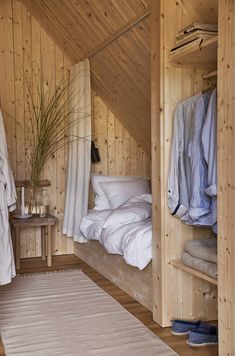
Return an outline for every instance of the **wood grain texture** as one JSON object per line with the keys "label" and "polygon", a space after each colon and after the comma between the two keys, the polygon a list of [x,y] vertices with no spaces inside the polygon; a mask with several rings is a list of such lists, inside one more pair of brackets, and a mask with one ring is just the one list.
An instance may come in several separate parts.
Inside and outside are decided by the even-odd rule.
{"label": "wood grain texture", "polygon": [[210,276],[206,274],[205,273],[198,270],[190,267],[184,264],[183,264],[182,260],[178,259],[180,260],[172,260],[171,259],[170,264],[186,272],[199,278],[207,281],[215,285],[219,284],[217,279]]}
{"label": "wood grain texture", "polygon": [[[169,328],[162,328],[152,320],[152,313],[134,299],[120,289],[94,269],[73,255],[68,255],[66,256],[53,256],[53,264],[50,268],[46,266],[46,261],[44,261],[40,258],[35,258],[23,259],[21,262],[21,268],[20,273],[34,273],[58,270],[73,269],[79,268],[100,287],[115,299],[127,310],[144,324],[148,328],[158,336],[181,356],[218,356],[217,347],[213,346],[193,349],[186,344],[186,336],[176,336],[172,335]],[[4,349],[0,338],[0,356],[5,356]]]}
{"label": "wood grain texture", "polygon": [[131,266],[126,263],[122,256],[111,254],[108,253],[98,241],[90,241],[85,244],[80,244],[74,241],[74,254],[89,265],[95,269],[105,277],[132,297],[147,308],[147,309],[152,310],[152,270],[151,263],[143,270],[141,271],[137,268]]}
{"label": "wood grain texture", "polygon": [[170,58],[171,63],[183,66],[190,65],[194,65],[200,67],[215,68],[217,64],[217,52],[218,38],[214,37],[206,40],[199,39],[190,43],[186,46],[183,46],[182,48],[171,55]]}
{"label": "wood grain texture", "polygon": [[98,95],[93,90],[92,94],[93,112],[92,114],[93,118],[92,126],[93,124],[93,136],[96,146],[98,147],[101,160],[100,162],[92,165],[92,171],[95,173],[109,175],[131,175],[150,176],[150,171],[151,161],[149,157],[136,141],[123,126],[118,117],[116,117],[110,109]]}
{"label": "wood grain texture", "polygon": [[[149,155],[151,147],[150,142],[151,133],[150,128],[150,17],[145,19],[132,28],[91,58],[92,87],[120,120],[122,124]],[[21,0],[53,39],[74,64],[105,42],[121,29],[141,15],[150,7],[150,0],[115,0],[87,1],[63,0],[59,2],[55,0]]]}
{"label": "wood grain texture", "polygon": [[[30,115],[26,101],[26,81],[27,79],[35,97],[36,93],[37,78],[42,75],[44,85],[52,84],[55,88],[55,80],[59,81],[66,73],[71,64],[68,59],[64,67],[64,56],[54,43],[48,36],[38,23],[18,0],[4,0],[0,2],[0,10],[1,14],[0,25],[1,36],[0,73],[1,79],[0,92],[1,108],[3,113],[9,152],[10,161],[15,179],[20,180],[25,180],[28,178],[30,145],[27,139],[31,133]],[[65,152],[61,151],[59,154],[50,160],[44,169],[42,179],[48,179],[53,182],[49,188],[50,202],[50,209],[59,219],[59,226],[61,225],[62,217],[62,210],[64,206],[65,176],[65,169],[56,170],[56,166],[65,167]],[[40,229],[22,229],[21,234],[21,257],[27,257],[40,255],[41,251],[40,234]],[[53,253],[58,254],[71,253],[73,247],[70,240],[60,234],[62,230],[58,229],[55,235],[55,244]]]}
{"label": "wood grain texture", "polygon": [[[217,3],[213,0],[201,2],[201,7],[196,0],[177,2],[167,0],[163,1],[153,2],[152,30],[155,38],[159,35],[158,43],[152,43],[152,80],[159,82],[152,84],[152,141],[152,162],[154,203],[153,208],[153,292],[153,317],[161,326],[168,326],[173,318],[191,319],[196,318],[208,320],[217,319],[217,291],[216,287],[189,274],[177,269],[170,264],[171,260],[181,259],[184,242],[189,239],[211,236],[211,231],[196,228],[182,224],[177,218],[171,216],[167,204],[167,179],[169,167],[169,158],[172,135],[173,113],[177,103],[197,93],[202,89],[204,84],[201,76],[205,71],[200,68],[179,68],[170,64],[169,52],[175,42],[175,34],[184,27],[194,22],[210,22],[217,23]],[[160,59],[156,58],[156,53],[160,54]],[[208,11],[207,17],[205,11]],[[160,93],[158,99],[158,90]]]}
{"label": "wood grain texture", "polygon": [[[22,181],[28,178],[30,145],[27,138],[31,133],[30,117],[26,101],[27,92],[24,80],[28,80],[34,96],[37,97],[36,90],[37,80],[42,77],[45,88],[55,87],[68,72],[71,62],[56,45],[36,20],[18,0],[9,1],[5,0],[0,2],[0,10],[3,15],[0,22],[1,32],[6,35],[1,42],[0,65],[1,77],[0,96],[7,136],[10,160],[15,178]],[[94,165],[93,170],[98,173],[109,174],[127,174],[150,175],[150,158],[98,96],[93,93],[94,99],[93,115],[94,121],[94,139],[100,150],[101,160],[99,164]],[[70,253],[73,249],[73,241],[60,234],[63,218],[65,193],[66,161],[67,153],[65,148],[56,153],[43,169],[42,179],[49,179],[52,184],[48,189],[49,197],[50,212],[59,218],[52,249],[54,254]],[[21,257],[40,256],[41,248],[40,229],[21,229]]]}
{"label": "wood grain texture", "polygon": [[218,161],[218,195],[217,204],[218,214],[217,218],[218,222],[218,289],[219,325],[220,344],[219,345],[219,354],[223,356],[231,356],[235,355],[235,102],[234,98],[235,82],[235,60],[234,56],[235,42],[235,2],[232,0],[219,1],[219,36],[218,59],[218,137],[218,149],[217,153]]}

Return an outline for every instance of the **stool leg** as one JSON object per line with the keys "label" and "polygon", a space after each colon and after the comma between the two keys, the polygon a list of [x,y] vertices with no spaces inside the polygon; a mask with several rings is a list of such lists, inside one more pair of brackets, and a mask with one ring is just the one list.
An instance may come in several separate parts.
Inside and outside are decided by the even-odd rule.
{"label": "stool leg", "polygon": [[12,242],[14,257],[15,263],[16,261],[16,242],[15,229],[13,225],[11,225],[11,234]]}
{"label": "stool leg", "polygon": [[46,228],[45,226],[41,226],[41,251],[42,259],[45,260],[46,258]]}
{"label": "stool leg", "polygon": [[50,267],[52,266],[52,235],[51,226],[49,226],[51,225],[47,226],[47,266]]}
{"label": "stool leg", "polygon": [[19,270],[20,268],[20,229],[16,227],[15,228],[15,233],[16,249],[16,269]]}

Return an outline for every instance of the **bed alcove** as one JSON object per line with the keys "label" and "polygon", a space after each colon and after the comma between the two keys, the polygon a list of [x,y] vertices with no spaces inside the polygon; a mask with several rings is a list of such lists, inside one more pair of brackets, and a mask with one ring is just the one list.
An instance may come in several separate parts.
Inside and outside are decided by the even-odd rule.
{"label": "bed alcove", "polygon": [[[58,83],[63,75],[67,74],[70,66],[90,55],[92,79],[92,134],[102,160],[91,167],[94,173],[108,175],[138,175],[151,178],[153,201],[153,261],[142,271],[126,264],[121,256],[108,254],[98,242],[92,241],[85,244],[76,243],[61,234],[65,195],[65,186],[67,155],[66,149],[57,153],[45,167],[42,178],[56,183],[51,186],[50,210],[59,220],[53,246],[54,255],[67,255],[74,254],[139,302],[152,312],[154,321],[163,327],[170,326],[173,318],[218,320],[219,330],[219,356],[234,356],[234,350],[234,161],[234,54],[232,50],[234,46],[234,0],[175,1],[171,0],[134,0],[118,2],[113,0],[106,7],[106,1],[81,2],[80,23],[75,19],[75,1],[63,1],[66,11],[57,0],[1,0],[0,5],[0,29],[3,34],[0,44],[0,101],[6,125],[6,133],[9,143],[9,155],[14,175],[17,180],[25,180],[28,159],[26,139],[29,129],[29,117],[24,96],[23,68],[26,72],[28,80],[34,85],[32,71],[42,75],[45,86]],[[170,214],[167,206],[166,185],[172,129],[173,111],[178,102],[201,91],[206,84],[201,76],[217,68],[218,73],[217,81],[218,103],[218,257],[218,281],[212,283],[203,276],[184,270],[179,262],[185,240],[211,236],[211,231],[184,225]],[[213,46],[213,60],[201,63],[197,62],[187,63],[188,59],[170,62],[169,53],[178,31],[193,22],[218,23],[218,43]],[[21,257],[27,258],[40,256],[41,250],[39,230],[22,230],[21,239]],[[94,198],[91,191],[89,204],[92,208]]]}

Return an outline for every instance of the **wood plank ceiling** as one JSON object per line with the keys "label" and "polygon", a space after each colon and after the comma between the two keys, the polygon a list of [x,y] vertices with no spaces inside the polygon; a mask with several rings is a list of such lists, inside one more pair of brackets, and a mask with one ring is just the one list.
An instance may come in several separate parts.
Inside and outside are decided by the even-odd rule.
{"label": "wood plank ceiling", "polygon": [[[92,77],[92,87],[120,120],[123,125],[137,141],[146,152],[150,154],[151,137],[150,130],[150,17],[147,17],[128,31],[90,58]],[[75,64],[96,48],[129,22],[141,15],[149,8],[151,0],[44,0],[20,0],[70,59]]]}

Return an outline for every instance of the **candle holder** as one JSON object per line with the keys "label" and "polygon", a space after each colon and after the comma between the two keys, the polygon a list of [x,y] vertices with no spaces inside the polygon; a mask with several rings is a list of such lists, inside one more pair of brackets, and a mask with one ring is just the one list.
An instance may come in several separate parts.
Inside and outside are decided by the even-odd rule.
{"label": "candle holder", "polygon": [[14,217],[24,219],[29,218],[33,215],[29,213],[29,204],[25,199],[25,187],[23,186],[17,189],[17,206],[16,213],[14,216]]}
{"label": "candle holder", "polygon": [[47,192],[46,188],[40,187],[33,187],[35,188],[30,187],[28,190],[29,209],[29,213],[42,217],[45,217],[47,213]]}

